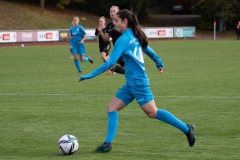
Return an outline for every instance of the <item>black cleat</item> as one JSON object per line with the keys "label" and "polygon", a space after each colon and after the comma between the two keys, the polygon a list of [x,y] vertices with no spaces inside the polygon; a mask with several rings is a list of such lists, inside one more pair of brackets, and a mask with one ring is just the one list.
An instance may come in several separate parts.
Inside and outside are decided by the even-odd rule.
{"label": "black cleat", "polygon": [[194,145],[196,139],[195,136],[195,128],[194,124],[187,124],[187,125],[189,128],[189,130],[186,134],[190,148],[191,147]]}
{"label": "black cleat", "polygon": [[104,153],[110,152],[112,148],[112,143],[110,142],[105,142],[100,146],[98,146],[95,150],[95,152]]}
{"label": "black cleat", "polygon": [[86,56],[90,59],[88,61],[91,63],[93,63],[93,61],[91,57],[90,56]]}

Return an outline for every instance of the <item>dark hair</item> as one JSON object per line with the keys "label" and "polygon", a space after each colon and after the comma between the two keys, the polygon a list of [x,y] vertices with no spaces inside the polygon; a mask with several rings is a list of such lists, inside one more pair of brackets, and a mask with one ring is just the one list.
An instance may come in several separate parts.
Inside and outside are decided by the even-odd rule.
{"label": "dark hair", "polygon": [[140,27],[139,23],[136,16],[133,13],[126,9],[124,9],[119,11],[115,14],[122,20],[127,19],[128,21],[128,27],[132,29],[133,32],[136,36],[140,42],[142,48],[146,48],[148,44],[148,40],[145,34]]}

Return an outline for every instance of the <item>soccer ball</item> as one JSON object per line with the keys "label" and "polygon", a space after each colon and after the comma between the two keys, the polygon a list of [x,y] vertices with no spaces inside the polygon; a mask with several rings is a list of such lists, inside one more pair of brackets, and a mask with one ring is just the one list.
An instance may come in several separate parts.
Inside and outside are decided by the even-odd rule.
{"label": "soccer ball", "polygon": [[75,136],[68,134],[63,136],[59,139],[58,144],[58,146],[61,152],[66,155],[70,155],[76,152],[77,151],[79,146],[77,138]]}

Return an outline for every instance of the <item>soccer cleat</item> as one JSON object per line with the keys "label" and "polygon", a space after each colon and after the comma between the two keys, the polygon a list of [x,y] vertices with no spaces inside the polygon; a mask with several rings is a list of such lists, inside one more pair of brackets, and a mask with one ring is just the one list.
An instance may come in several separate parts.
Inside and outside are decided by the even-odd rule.
{"label": "soccer cleat", "polygon": [[95,150],[95,152],[103,153],[110,152],[112,148],[112,143],[110,142],[105,142],[100,146],[98,146]]}
{"label": "soccer cleat", "polygon": [[79,71],[76,73],[81,74],[82,71]]}
{"label": "soccer cleat", "polygon": [[91,63],[93,63],[93,61],[90,56],[86,56],[90,59],[88,61]]}
{"label": "soccer cleat", "polygon": [[187,124],[187,125],[189,128],[189,130],[186,134],[190,148],[191,147],[194,145],[196,139],[195,136],[195,128],[194,124]]}

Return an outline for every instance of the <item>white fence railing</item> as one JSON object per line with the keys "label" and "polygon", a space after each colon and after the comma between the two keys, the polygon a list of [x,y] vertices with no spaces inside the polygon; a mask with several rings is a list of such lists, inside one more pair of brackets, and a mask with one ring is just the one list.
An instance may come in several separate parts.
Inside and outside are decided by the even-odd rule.
{"label": "white fence railing", "polygon": [[[36,42],[55,41],[59,41],[63,40],[61,39],[70,35],[69,30],[65,29],[63,30],[24,30],[4,31],[0,31],[0,43],[8,43],[29,42]],[[148,38],[183,38],[196,37],[196,28],[193,26],[187,26],[185,27],[154,27],[142,28],[142,29]],[[96,29],[85,29],[85,31],[87,35],[87,40],[94,40],[95,30]]]}

